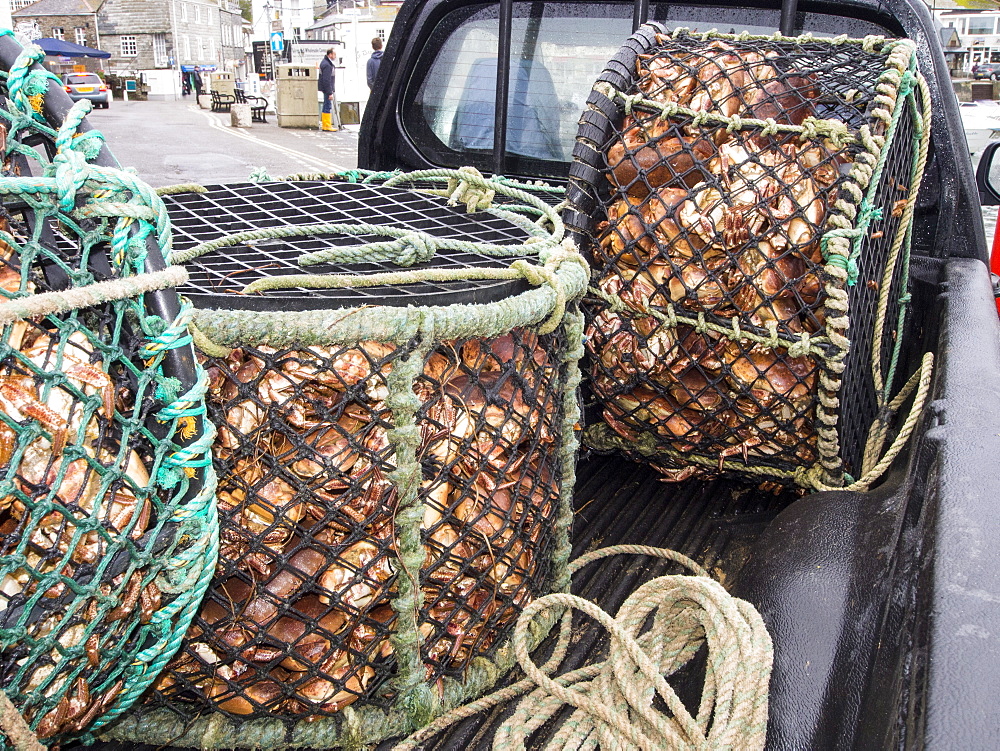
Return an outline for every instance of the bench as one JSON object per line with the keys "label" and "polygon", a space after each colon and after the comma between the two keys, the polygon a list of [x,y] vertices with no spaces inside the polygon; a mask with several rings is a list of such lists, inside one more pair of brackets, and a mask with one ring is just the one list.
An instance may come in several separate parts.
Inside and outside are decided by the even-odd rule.
{"label": "bench", "polygon": [[211,111],[216,112],[228,112],[232,104],[236,103],[236,98],[232,95],[211,91]]}
{"label": "bench", "polygon": [[246,94],[242,89],[236,89],[235,94],[237,103],[245,104],[249,104],[251,108],[251,117],[252,121],[263,122],[267,123],[266,118],[267,99],[260,97]]}

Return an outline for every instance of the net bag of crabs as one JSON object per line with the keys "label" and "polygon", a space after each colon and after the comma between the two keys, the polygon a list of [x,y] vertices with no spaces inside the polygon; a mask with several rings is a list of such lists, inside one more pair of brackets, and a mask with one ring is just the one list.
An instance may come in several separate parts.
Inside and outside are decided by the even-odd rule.
{"label": "net bag of crabs", "polygon": [[[915,66],[914,44],[907,40],[696,34],[651,24],[639,30],[596,82],[580,127],[570,181],[568,225],[589,239],[595,273],[586,305],[590,385],[604,420],[584,437],[595,449],[619,449],[651,462],[671,480],[730,472],[807,488],[870,484],[884,467],[891,415],[918,383],[914,378],[900,389],[900,351],[905,335],[909,235],[914,202],[926,158],[929,101]],[[920,372],[926,382],[930,359]]]}
{"label": "net bag of crabs", "polygon": [[86,128],[87,102],[71,106],[60,81],[38,65],[45,53],[33,46],[23,51],[7,32],[0,32],[0,63],[6,71],[0,84],[0,515],[0,686],[35,735],[50,744],[84,736],[122,713],[151,682],[179,644],[215,568],[214,479],[209,452],[214,432],[203,416],[207,376],[196,368],[182,309],[173,287],[187,276],[182,269],[165,269],[161,254],[170,240],[169,218],[155,193],[133,176],[115,168],[99,134]]}
{"label": "net bag of crabs", "polygon": [[[177,745],[259,747],[359,745],[406,732],[490,685],[514,660],[507,637],[521,611],[534,597],[565,586],[574,452],[582,318],[574,304],[590,275],[580,254],[562,242],[563,226],[552,208],[532,195],[468,174],[447,193],[480,206],[495,191],[494,207],[471,215],[412,185],[435,186],[434,178],[415,172],[378,186],[316,181],[230,185],[166,199],[178,230],[176,261],[188,262],[192,280],[181,291],[196,304],[196,342],[210,375],[209,414],[220,430],[214,449],[222,541],[216,578],[180,653],[160,677],[148,702],[112,731],[115,738]],[[222,238],[212,222],[222,206],[239,218]],[[290,219],[287,225],[261,230],[256,212]],[[309,264],[318,273],[302,275],[300,266]]]}

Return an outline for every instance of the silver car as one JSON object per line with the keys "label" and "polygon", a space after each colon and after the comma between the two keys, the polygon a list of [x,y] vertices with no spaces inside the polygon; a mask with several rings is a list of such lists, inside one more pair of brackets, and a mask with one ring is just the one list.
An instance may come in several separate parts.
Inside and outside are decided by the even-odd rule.
{"label": "silver car", "polygon": [[107,86],[96,73],[73,73],[63,75],[63,81],[66,91],[74,102],[83,99],[89,99],[95,107],[108,108],[111,100],[111,95]]}

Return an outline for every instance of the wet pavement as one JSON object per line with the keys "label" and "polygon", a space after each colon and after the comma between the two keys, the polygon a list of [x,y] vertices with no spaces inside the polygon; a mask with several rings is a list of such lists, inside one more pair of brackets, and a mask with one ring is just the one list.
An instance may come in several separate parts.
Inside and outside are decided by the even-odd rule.
{"label": "wet pavement", "polygon": [[267,114],[267,123],[253,123],[249,129],[232,128],[230,114],[199,109],[190,97],[179,101],[113,102],[108,110],[94,110],[89,117],[90,123],[104,134],[111,150],[123,167],[133,167],[145,181],[156,187],[185,182],[195,182],[203,185],[246,181],[254,170],[264,168],[273,178],[303,172],[334,172],[357,167],[358,125],[333,133],[304,129],[278,128],[276,115]]}

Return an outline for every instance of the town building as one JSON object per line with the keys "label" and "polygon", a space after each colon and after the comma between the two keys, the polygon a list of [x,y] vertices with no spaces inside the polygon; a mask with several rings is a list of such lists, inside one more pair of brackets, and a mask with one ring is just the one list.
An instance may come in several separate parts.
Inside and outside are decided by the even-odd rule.
{"label": "town building", "polygon": [[227,70],[240,79],[247,75],[242,15],[239,5],[231,0],[38,0],[14,11],[14,23],[33,27],[29,37],[49,36],[95,47],[111,53],[111,58],[103,62],[103,70],[112,74],[146,78],[151,98],[173,98],[181,94],[181,74],[196,68],[204,71]]}
{"label": "town building", "polygon": [[339,59],[337,90],[340,101],[359,103],[362,112],[369,95],[367,84],[366,67],[372,52],[371,40],[377,37],[383,41],[383,48],[388,39],[401,2],[384,2],[378,5],[355,7],[353,0],[339,0],[330,5],[324,12],[307,30],[307,39],[338,42],[335,48]]}
{"label": "town building", "polygon": [[[30,39],[49,37],[99,49],[102,43],[98,13],[99,0],[40,0],[28,4],[14,0],[18,7],[11,13],[14,29]],[[83,65],[89,70],[101,70],[103,61],[86,58],[77,58],[73,60],[73,65]]]}
{"label": "town building", "polygon": [[938,11],[937,17],[946,29],[954,29],[968,54],[963,61],[966,67],[985,62],[1000,62],[1000,11],[994,10],[971,11],[964,9]]}

